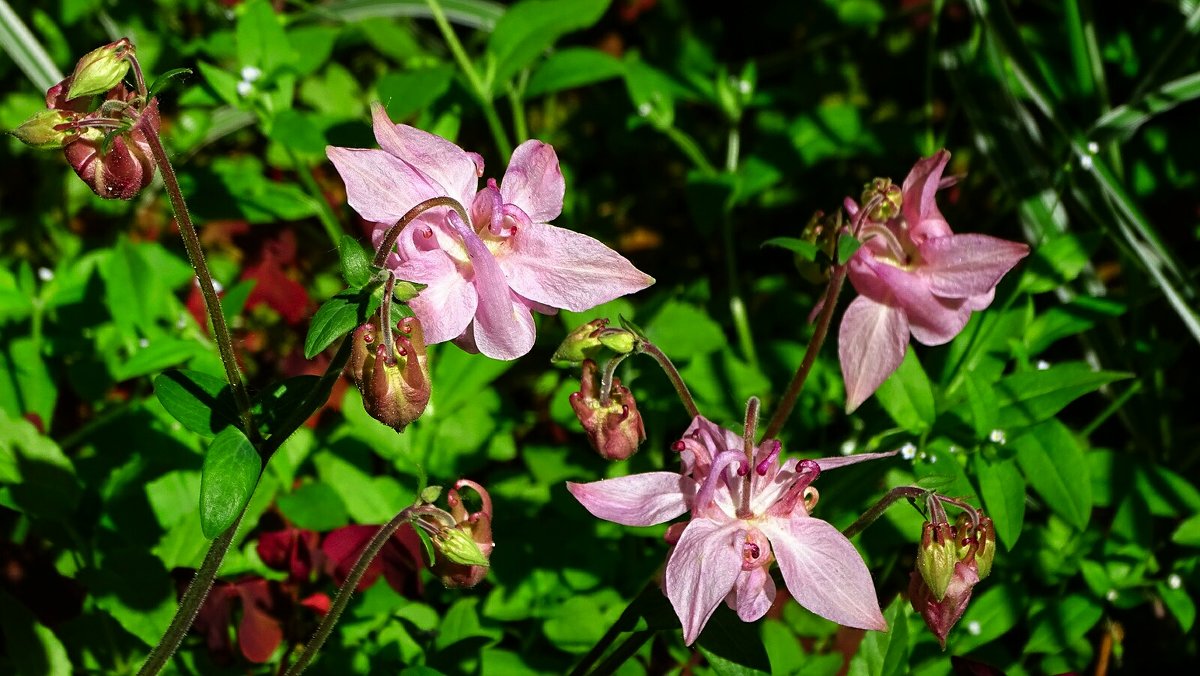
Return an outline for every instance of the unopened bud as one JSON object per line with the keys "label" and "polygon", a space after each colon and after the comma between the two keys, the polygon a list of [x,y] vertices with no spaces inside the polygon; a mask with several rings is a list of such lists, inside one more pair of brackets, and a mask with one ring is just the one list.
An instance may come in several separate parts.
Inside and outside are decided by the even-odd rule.
{"label": "unopened bud", "polygon": [[71,77],[67,97],[68,101],[79,97],[104,93],[120,84],[129,70],[130,62],[127,57],[133,50],[133,46],[126,37],[90,52],[79,60]]}
{"label": "unopened bud", "polygon": [[613,329],[600,332],[599,339],[601,344],[613,351],[619,354],[628,354],[634,351],[637,345],[638,338],[632,332],[622,329]]}
{"label": "unopened bud", "polygon": [[996,536],[993,522],[989,517],[981,515],[978,528],[976,532],[977,546],[975,558],[978,572],[978,577],[982,580],[990,574],[996,551]]}
{"label": "unopened bud", "polygon": [[918,548],[917,559],[917,569],[935,598],[940,602],[945,596],[946,590],[954,574],[955,567],[959,560],[957,553],[957,545],[953,528],[948,522],[934,523],[924,523],[921,542]]}
{"label": "unopened bud", "polygon": [[60,129],[59,127],[71,121],[71,117],[58,110],[43,110],[35,115],[18,127],[8,132],[27,145],[41,149],[48,149],[61,148],[68,140],[77,135],[76,131]]}
{"label": "unopened bud", "polygon": [[425,341],[419,320],[410,316],[399,321],[391,345],[384,344],[383,335],[375,320],[355,330],[348,371],[361,393],[365,410],[373,417],[399,431],[421,416],[429,402],[431,391]]}
{"label": "unopened bud", "polygon": [[643,422],[632,393],[614,377],[609,393],[601,393],[602,383],[596,363],[590,359],[584,361],[579,392],[570,394],[570,403],[584,429],[593,448],[607,460],[624,460],[634,454],[646,437]]}
{"label": "unopened bud", "polygon": [[600,333],[610,324],[608,318],[599,318],[583,324],[573,330],[560,345],[552,356],[552,362],[556,364],[577,364],[594,355],[601,347]]}
{"label": "unopened bud", "polygon": [[868,219],[877,222],[884,222],[896,216],[900,213],[903,199],[901,186],[895,184],[888,178],[875,178],[872,182],[865,184],[861,199],[862,208],[867,208],[877,198],[882,199],[868,214]]}
{"label": "unopened bud", "polygon": [[434,485],[432,486],[428,486],[420,492],[420,501],[427,504],[431,504],[437,501],[441,495],[443,490],[441,486]]}
{"label": "unopened bud", "polygon": [[974,567],[960,562],[955,565],[950,582],[942,599],[935,598],[922,576],[914,571],[910,577],[909,595],[912,606],[922,617],[926,624],[938,639],[943,649],[949,632],[964,614],[971,597],[973,588],[980,580]]}
{"label": "unopened bud", "polygon": [[[127,130],[114,132],[108,135],[91,128],[64,145],[64,155],[76,174],[99,196],[106,199],[132,199],[152,181],[156,166],[148,139],[149,134],[157,134],[160,120],[156,100],[152,100],[137,115]],[[133,92],[110,92],[110,100],[122,100]]]}
{"label": "unopened bud", "polygon": [[[470,480],[459,480],[448,493],[447,499],[450,506],[450,516],[455,525],[441,530],[434,534],[435,558],[431,570],[448,588],[468,588],[477,585],[486,575],[490,566],[489,559],[494,547],[491,524],[492,516],[492,504],[487,491],[480,485]],[[478,512],[468,513],[457,490],[465,486],[471,488],[479,495],[482,505]]]}

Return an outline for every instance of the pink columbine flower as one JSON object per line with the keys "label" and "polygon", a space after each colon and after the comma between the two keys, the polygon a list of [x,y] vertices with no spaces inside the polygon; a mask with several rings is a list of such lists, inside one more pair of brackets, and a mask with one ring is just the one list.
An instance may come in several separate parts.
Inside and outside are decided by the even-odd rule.
{"label": "pink columbine flower", "polygon": [[[857,233],[863,244],[848,263],[848,275],[859,296],[849,305],[842,320],[839,337],[839,355],[847,393],[847,411],[855,410],[898,368],[906,353],[909,333],[920,343],[932,346],[947,343],[963,329],[973,311],[985,309],[993,300],[996,284],[1029,250],[1027,245],[978,234],[954,234],[936,205],[935,196],[950,155],[945,149],[918,161],[904,181],[900,213],[883,221],[862,213],[864,223]],[[845,205],[852,218],[859,216],[860,206],[848,198]]]}
{"label": "pink columbine flower", "polygon": [[746,622],[762,618],[775,600],[776,588],[768,569],[777,560],[789,592],[802,606],[823,617],[850,627],[886,630],[869,571],[853,545],[833,526],[810,515],[817,493],[810,485],[822,470],[892,455],[888,453],[779,462],[780,443],[770,439],[755,447],[752,466],[747,460],[742,437],[697,416],[681,440],[672,447],[681,453],[683,472],[651,472],[584,484],[568,483],[568,490],[596,517],[630,526],[646,526],[663,523],[691,510],[691,520],[668,529],[668,540],[675,544],[668,558],[663,589],[681,621],[686,645],[694,642],[722,599]]}
{"label": "pink columbine flower", "polygon": [[448,207],[432,208],[405,230],[387,264],[399,278],[429,285],[409,304],[421,322],[428,344],[452,340],[464,348],[498,359],[515,359],[533,347],[535,332],[532,310],[551,315],[559,309],[581,311],[649,286],[654,280],[600,242],[588,236],[548,224],[561,213],[565,185],[553,147],[534,139],[521,144],[514,152],[500,185],[490,178],[483,190],[477,189],[483,172],[483,159],[438,136],[404,125],[393,124],[380,104],[373,105],[373,130],[382,150],[327,147],[327,153],[345,182],[349,204],[366,220],[378,223],[375,234],[377,244],[387,228],[420,202],[435,197],[453,197],[468,211],[469,224]]}

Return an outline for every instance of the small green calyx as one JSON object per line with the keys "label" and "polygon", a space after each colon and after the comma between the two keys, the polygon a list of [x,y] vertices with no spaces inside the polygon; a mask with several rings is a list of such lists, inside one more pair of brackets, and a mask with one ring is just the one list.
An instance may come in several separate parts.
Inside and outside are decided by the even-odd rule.
{"label": "small green calyx", "polygon": [[127,37],[89,52],[79,60],[71,77],[66,100],[105,93],[120,84],[130,69],[130,57],[135,49]]}
{"label": "small green calyx", "polygon": [[490,566],[489,561],[478,545],[466,531],[456,528],[448,528],[439,532],[434,537],[439,552],[449,561],[456,564],[472,566]]}
{"label": "small green calyx", "polygon": [[917,569],[936,598],[940,602],[945,597],[947,589],[954,575],[955,566],[959,560],[955,529],[947,522],[933,523],[925,522],[917,555]]}
{"label": "small green calyx", "polygon": [[73,120],[62,111],[50,109],[39,112],[9,133],[27,145],[38,149],[54,149],[61,148],[69,141],[78,136],[78,131],[60,128]]}
{"label": "small green calyx", "polygon": [[581,325],[572,331],[556,350],[552,357],[552,363],[560,365],[578,364],[593,356],[598,352],[602,345],[601,335],[605,330],[610,321],[606,318],[598,318]]}

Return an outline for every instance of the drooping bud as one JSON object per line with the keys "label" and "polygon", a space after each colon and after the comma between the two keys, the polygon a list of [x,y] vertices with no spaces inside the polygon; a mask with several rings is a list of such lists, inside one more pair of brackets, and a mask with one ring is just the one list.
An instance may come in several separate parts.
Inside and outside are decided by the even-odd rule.
{"label": "drooping bud", "polygon": [[900,213],[902,202],[902,188],[887,178],[875,178],[872,182],[865,184],[861,199],[861,203],[864,208],[868,207],[877,196],[881,200],[868,214],[868,219],[877,222],[886,222]]}
{"label": "drooping bud", "polygon": [[104,93],[120,84],[130,69],[129,55],[133,52],[133,45],[126,37],[94,50],[79,60],[71,77],[66,100]]}
{"label": "drooping bud", "polygon": [[949,523],[943,521],[939,523],[925,523],[917,555],[917,570],[923,579],[936,600],[943,600],[954,573],[955,567],[959,560],[954,529]]}
{"label": "drooping bud", "polygon": [[[478,584],[488,573],[490,555],[494,548],[491,525],[492,515],[492,506],[489,494],[481,485],[469,480],[459,480],[447,495],[453,526],[441,529],[432,536],[435,548],[435,559],[430,569],[449,588],[470,588]],[[472,488],[479,496],[482,504],[479,511],[472,513],[467,511],[457,490],[464,486]]]}
{"label": "drooping bud", "polygon": [[583,324],[572,331],[555,351],[552,357],[552,362],[559,365],[577,364],[594,355],[601,347],[600,333],[610,324],[608,318],[599,318]]}
{"label": "drooping bud", "polygon": [[351,356],[347,369],[362,395],[364,407],[371,416],[399,431],[421,416],[429,402],[431,391],[425,341],[419,320],[409,316],[398,323],[391,345],[386,345],[376,319],[355,329]]}
{"label": "drooping bud", "polygon": [[593,448],[607,460],[624,460],[634,454],[646,437],[643,422],[632,393],[614,377],[609,393],[602,393],[602,380],[595,362],[589,359],[584,361],[579,391],[570,395],[570,403],[584,429]]}
{"label": "drooping bud", "polygon": [[[152,99],[137,115],[126,130],[105,134],[94,128],[85,128],[84,132],[64,146],[64,153],[73,170],[98,196],[108,199],[132,199],[152,181],[156,166],[147,136],[158,133],[160,120],[156,99]],[[108,101],[125,101],[134,93],[122,87],[109,92]],[[83,120],[99,118],[100,112],[84,116]]]}
{"label": "drooping bud", "polygon": [[944,650],[948,633],[964,614],[971,597],[973,588],[978,583],[979,578],[974,566],[961,562],[956,564],[944,597],[940,600],[935,597],[922,576],[914,571],[910,577],[909,593],[912,606],[922,617],[926,624],[938,639]]}
{"label": "drooping bud", "polygon": [[71,121],[71,116],[59,110],[43,110],[33,116],[18,127],[8,132],[27,145],[41,149],[51,149],[60,148],[78,133],[61,127]]}

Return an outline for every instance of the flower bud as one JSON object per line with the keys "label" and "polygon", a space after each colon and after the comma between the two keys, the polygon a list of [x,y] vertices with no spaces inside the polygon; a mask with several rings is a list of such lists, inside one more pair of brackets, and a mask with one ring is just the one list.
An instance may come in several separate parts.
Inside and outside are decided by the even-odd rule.
{"label": "flower bud", "polygon": [[[156,165],[148,142],[148,134],[158,134],[159,116],[156,100],[152,99],[127,130],[115,132],[110,137],[92,128],[64,146],[64,153],[73,170],[99,196],[106,199],[132,199],[153,180]],[[110,95],[110,100],[119,100],[133,93],[114,90]]]}
{"label": "flower bud", "polygon": [[43,110],[32,117],[15,129],[8,132],[27,145],[41,149],[50,149],[61,148],[67,141],[76,136],[78,132],[56,128],[71,121],[71,117],[59,110]]}
{"label": "flower bud", "polygon": [[602,383],[596,363],[590,359],[584,361],[580,391],[570,394],[570,403],[585,431],[593,448],[608,460],[623,460],[631,456],[646,438],[643,422],[632,393],[615,378],[606,397],[601,391]]}
{"label": "flower bud", "polygon": [[914,571],[910,577],[909,595],[912,606],[922,617],[926,624],[938,639],[944,650],[945,640],[950,630],[964,614],[972,594],[973,589],[979,578],[974,566],[960,562],[955,564],[952,577],[946,589],[945,596],[940,600],[935,597],[922,576]]}
{"label": "flower bud", "polygon": [[628,354],[633,352],[637,345],[637,337],[632,332],[622,329],[613,329],[600,332],[599,339],[600,343],[611,350],[619,354]]}
{"label": "flower bud", "polygon": [[953,527],[947,522],[933,523],[925,522],[917,555],[917,569],[935,599],[939,601],[943,600],[954,573],[955,567],[959,560],[957,553],[957,545]]}
{"label": "flower bud", "polygon": [[977,545],[975,557],[978,573],[978,577],[982,580],[990,574],[996,551],[996,538],[993,521],[989,517],[981,515],[979,525],[976,534]]}
{"label": "flower bud", "polygon": [[[478,584],[488,573],[490,555],[494,547],[491,524],[492,516],[492,506],[489,494],[481,485],[469,480],[459,480],[448,493],[447,499],[450,506],[450,519],[452,526],[444,527],[434,534],[435,558],[430,570],[439,577],[447,588],[470,588]],[[470,514],[464,506],[458,492],[463,486],[471,487],[480,497],[482,504],[481,510]]]}
{"label": "flower bud", "polygon": [[355,330],[348,371],[360,391],[366,411],[373,417],[399,431],[421,416],[429,402],[431,390],[425,344],[420,323],[415,317],[407,317],[398,322],[392,345],[384,344],[383,332],[378,329],[377,319]]}
{"label": "flower bud", "polygon": [[577,364],[594,355],[601,347],[600,334],[610,322],[605,318],[599,318],[583,324],[572,331],[556,350],[552,357],[552,362],[556,364]]}
{"label": "flower bud", "polygon": [[120,84],[130,68],[130,62],[127,57],[133,52],[133,46],[127,38],[122,39],[89,52],[79,60],[71,77],[67,95],[67,101],[84,96],[100,94],[106,92]]}
{"label": "flower bud", "polygon": [[861,203],[864,208],[868,207],[875,198],[881,198],[880,202],[868,213],[868,220],[879,222],[884,222],[898,215],[902,205],[902,191],[901,186],[896,185],[888,178],[875,178],[871,183],[865,184],[861,199]]}

